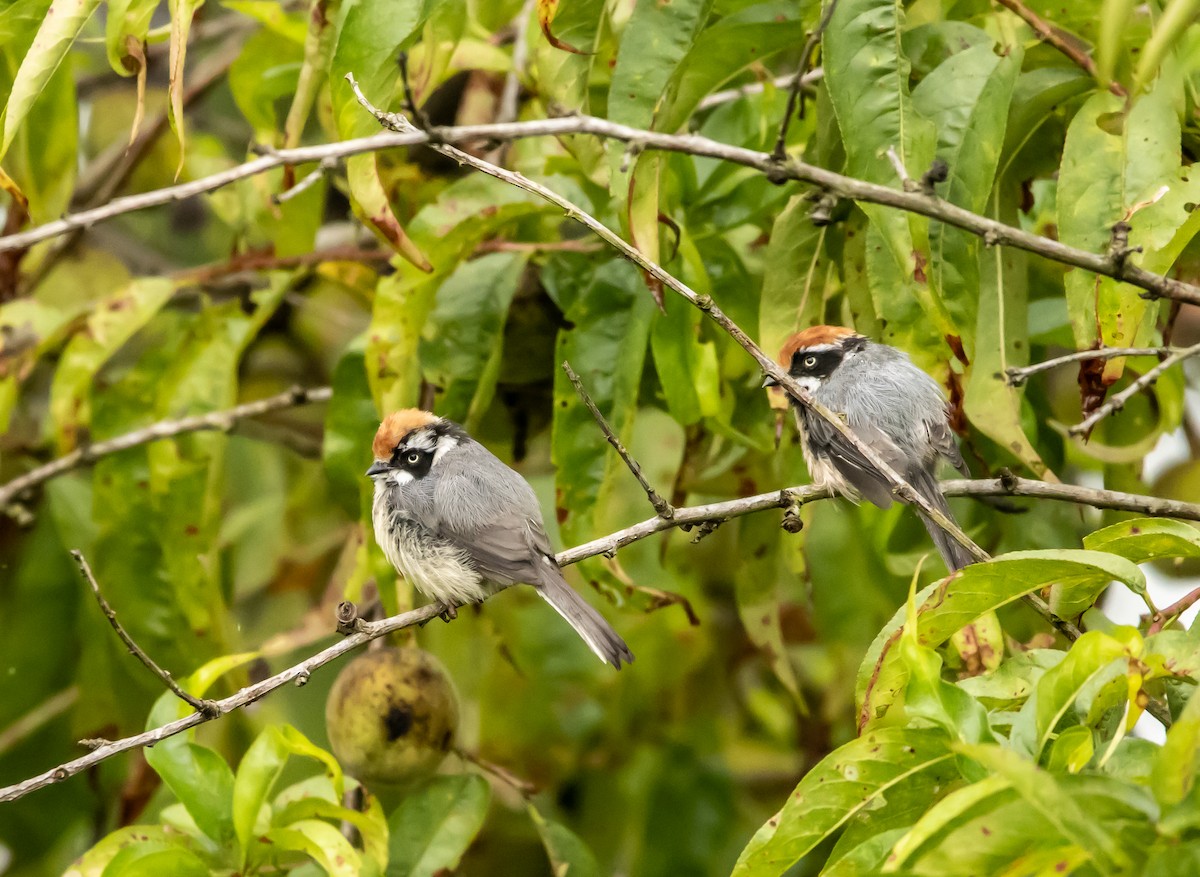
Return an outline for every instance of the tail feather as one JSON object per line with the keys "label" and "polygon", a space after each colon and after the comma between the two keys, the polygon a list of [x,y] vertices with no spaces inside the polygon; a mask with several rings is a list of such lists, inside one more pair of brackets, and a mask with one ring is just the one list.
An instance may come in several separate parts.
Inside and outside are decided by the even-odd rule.
{"label": "tail feather", "polygon": [[552,559],[548,562],[537,586],[537,591],[579,635],[599,658],[619,670],[622,662],[633,663],[634,656],[624,641],[604,618],[569,585]]}
{"label": "tail feather", "polygon": [[[941,526],[918,509],[918,514],[949,571],[953,573],[975,562],[974,557],[956,540],[942,529]],[[910,483],[938,510],[957,523],[945,498],[932,475],[923,470],[918,474],[909,473]]]}

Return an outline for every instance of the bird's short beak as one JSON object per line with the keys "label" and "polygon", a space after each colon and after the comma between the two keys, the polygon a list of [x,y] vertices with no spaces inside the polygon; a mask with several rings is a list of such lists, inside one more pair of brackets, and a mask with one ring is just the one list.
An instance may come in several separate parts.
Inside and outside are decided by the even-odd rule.
{"label": "bird's short beak", "polygon": [[377,476],[385,474],[388,470],[388,464],[383,461],[375,460],[365,474],[369,477],[373,478]]}
{"label": "bird's short beak", "polygon": [[766,375],[761,386],[764,388],[779,386],[779,382],[775,378],[770,375]]}

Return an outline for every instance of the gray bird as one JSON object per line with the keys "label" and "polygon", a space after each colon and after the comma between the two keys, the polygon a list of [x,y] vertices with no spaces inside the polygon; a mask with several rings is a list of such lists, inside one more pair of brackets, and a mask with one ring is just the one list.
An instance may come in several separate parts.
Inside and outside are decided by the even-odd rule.
{"label": "gray bird", "polygon": [[[850,429],[935,508],[954,520],[935,475],[942,457],[965,475],[969,474],[949,424],[946,401],[939,386],[930,376],[913,364],[907,354],[889,345],[876,343],[846,327],[817,325],[790,336],[778,358],[791,377],[812,394],[816,400],[843,417]],[[802,441],[802,449],[813,483],[857,501],[862,496],[881,508],[890,507],[893,497],[891,483],[826,420],[791,400]],[[917,511],[948,569],[953,572],[974,562],[967,550],[918,509]],[[768,377],[763,386],[775,386],[777,382]]]}
{"label": "gray bird", "polygon": [[634,659],[628,647],[606,620],[567,584],[554,557],[534,491],[522,477],[467,434],[460,425],[420,409],[405,409],[391,414],[381,423],[373,443],[374,462],[365,474],[374,480],[373,523],[377,542],[395,568],[421,592],[442,605],[451,617],[458,605],[479,602],[504,587],[516,583],[529,583],[571,626],[598,657],[618,668]]}

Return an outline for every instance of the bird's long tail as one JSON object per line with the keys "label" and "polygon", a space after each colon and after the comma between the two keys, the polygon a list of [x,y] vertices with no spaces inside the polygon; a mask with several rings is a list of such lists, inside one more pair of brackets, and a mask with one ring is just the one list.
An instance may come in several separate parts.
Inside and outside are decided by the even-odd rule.
{"label": "bird's long tail", "polygon": [[[964,546],[947,533],[934,521],[918,509],[918,513],[934,544],[950,572],[954,572],[976,562]],[[952,521],[956,521],[945,498],[932,475],[923,470],[918,473],[909,473],[909,480],[913,487],[929,500],[930,504],[947,516]]]}
{"label": "bird's long tail", "polygon": [[557,565],[551,560],[544,565],[537,587],[538,592],[571,626],[601,660],[611,664],[619,671],[622,662],[633,663],[634,656],[624,641],[604,618],[565,581]]}

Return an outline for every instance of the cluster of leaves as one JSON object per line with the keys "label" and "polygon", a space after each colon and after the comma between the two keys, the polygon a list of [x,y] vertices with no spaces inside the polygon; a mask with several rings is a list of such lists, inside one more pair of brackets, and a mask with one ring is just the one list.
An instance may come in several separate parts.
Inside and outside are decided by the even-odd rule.
{"label": "cluster of leaves", "polygon": [[[129,758],[0,810],[0,840],[16,874],[51,872],[90,847],[78,870],[391,868],[412,860],[413,813],[444,812],[466,826],[429,870],[453,866],[482,825],[463,867],[588,860],[637,875],[784,871],[939,873],[1137,871],[1144,856],[1184,869],[1196,850],[1195,800],[1195,631],[1116,628],[1093,605],[1111,580],[1144,591],[1137,562],[1196,557],[1194,533],[1140,522],[1081,536],[1112,520],[1041,502],[1014,516],[964,505],[957,514],[997,560],[922,591],[897,613],[929,541],[905,510],[805,508],[803,533],[785,535],[769,513],[726,524],[699,544],[669,536],[583,563],[577,576],[609,599],[639,662],[618,677],[604,670],[542,606],[513,592],[418,636],[448,664],[465,701],[467,745],[548,790],[533,819],[465,774],[438,782],[427,795],[352,819],[341,806],[339,771],[319,749],[326,674],[191,737],[161,743],[145,755],[161,786]],[[356,155],[291,198],[275,199],[316,166],[276,169],[199,200],[124,215],[86,234],[0,256],[0,418],[4,481],[44,458],[166,419],[225,408],[297,384],[333,384],[328,408],[289,412],[229,434],[193,434],[124,451],[49,483],[2,532],[9,561],[0,572],[0,781],[14,781],[77,754],[76,738],[127,733],[175,712],[106,628],[65,554],[82,548],[126,628],[160,663],[182,674],[252,649],[260,662],[289,662],[328,636],[331,604],[378,591],[388,612],[413,601],[369,540],[368,444],[381,411],[430,401],[530,477],[567,546],[646,517],[650,511],[556,364],[568,359],[654,483],[677,504],[735,497],[804,481],[803,458],[791,437],[776,449],[776,422],[752,360],[697,312],[661,291],[534,196],[443,163],[427,150]],[[16,0],[0,10],[0,184],[9,195],[6,233],[109,198],[231,168],[259,147],[331,142],[378,131],[344,80],[350,72],[377,106],[401,109],[396,52],[407,51],[414,96],[438,124],[495,120],[505,76],[520,77],[520,119],[576,110],[630,125],[770,151],[787,101],[772,77],[793,71],[823,9],[815,0],[537,0],[527,21],[520,0],[172,1],[156,20],[157,0]],[[972,467],[1018,466],[1047,478],[1090,470],[1109,487],[1185,497],[1200,481],[1195,459],[1144,486],[1142,456],[1183,419],[1183,378],[1171,371],[1083,442],[1064,432],[1081,410],[1074,374],[1062,372],[1015,389],[1003,373],[1058,350],[1161,343],[1169,311],[1126,285],[994,247],[939,222],[882,207],[833,202],[717,159],[634,151],[583,136],[506,143],[492,156],[568,196],[721,307],[771,351],[797,326],[838,321],[902,348],[946,386]],[[940,157],[949,171],[938,193],[956,205],[1101,253],[1122,220],[1141,266],[1191,276],[1200,192],[1189,173],[1200,59],[1194,2],[1026,5],[1072,45],[1094,47],[1096,77],[986,0],[838,0],[821,41],[822,76],[789,130],[787,149],[812,164],[897,187],[889,146],[917,179]],[[1059,614],[1084,617],[1090,632],[1072,647],[1021,649],[1041,623],[1016,598],[1047,587]],[[1165,696],[1177,721],[1162,747],[1126,735],[1147,694]],[[1130,357],[1081,371],[1086,406],[1156,362]],[[291,753],[318,757],[328,774],[275,792],[277,768]],[[262,670],[240,663],[213,685],[237,687]],[[738,852],[810,766],[786,807]],[[362,843],[344,844],[334,822],[355,824]],[[669,607],[687,599],[703,624]],[[758,81],[748,95],[717,91]]]}

